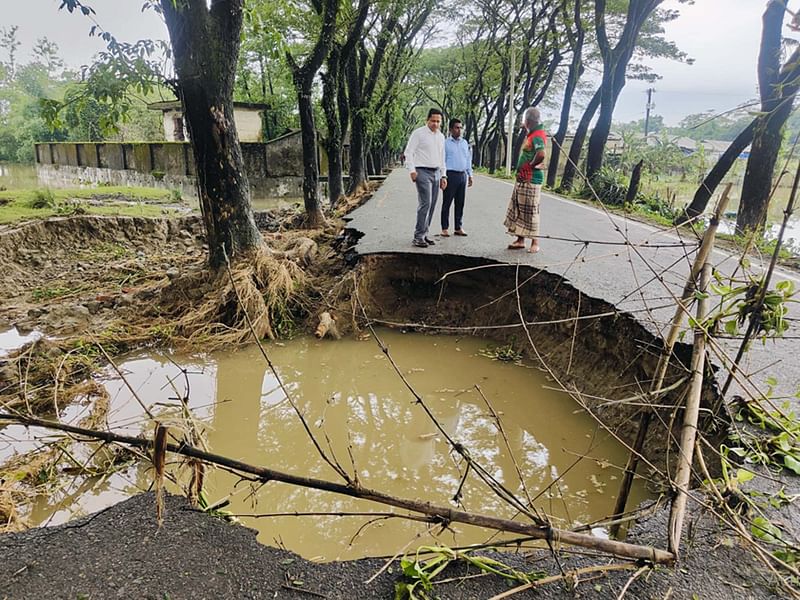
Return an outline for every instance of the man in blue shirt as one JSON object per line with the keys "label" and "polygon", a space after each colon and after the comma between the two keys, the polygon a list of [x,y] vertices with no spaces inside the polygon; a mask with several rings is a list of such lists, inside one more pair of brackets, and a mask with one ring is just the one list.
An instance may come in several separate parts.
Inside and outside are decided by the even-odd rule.
{"label": "man in blue shirt", "polygon": [[445,142],[445,157],[447,181],[447,186],[444,190],[441,218],[442,237],[449,237],[449,216],[451,203],[455,200],[455,224],[454,236],[467,236],[462,227],[462,221],[466,189],[473,185],[472,170],[472,152],[468,142],[461,136],[462,130],[462,122],[456,118],[452,118],[449,123],[449,136]]}

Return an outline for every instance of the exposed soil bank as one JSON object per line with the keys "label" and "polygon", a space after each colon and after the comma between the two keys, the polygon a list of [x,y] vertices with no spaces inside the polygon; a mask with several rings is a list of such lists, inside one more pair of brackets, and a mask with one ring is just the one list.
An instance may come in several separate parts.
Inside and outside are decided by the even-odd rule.
{"label": "exposed soil bank", "polygon": [[[462,257],[407,255],[372,255],[361,261],[360,297],[370,318],[391,323],[405,323],[409,328],[484,336],[507,343],[536,360],[608,428],[629,444],[635,439],[642,399],[635,398],[648,390],[663,344],[635,319],[603,301],[586,296],[559,277],[531,267],[501,264]],[[677,390],[662,397],[662,418],[655,419],[645,444],[645,453],[653,466],[663,468],[671,442],[679,438],[681,418],[675,419],[669,436],[671,406],[680,403],[683,386],[676,386]],[[677,344],[664,387],[688,378],[691,350],[688,344]],[[703,393],[703,405],[708,408],[717,394],[713,376],[709,372]],[[526,320],[530,338],[521,323]]]}

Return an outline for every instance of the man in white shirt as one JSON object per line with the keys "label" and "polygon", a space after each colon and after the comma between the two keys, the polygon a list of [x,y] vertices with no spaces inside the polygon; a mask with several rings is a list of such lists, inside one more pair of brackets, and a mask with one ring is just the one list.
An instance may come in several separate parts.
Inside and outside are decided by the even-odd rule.
{"label": "man in white shirt", "polygon": [[428,236],[429,227],[438,199],[439,189],[444,190],[447,186],[445,155],[445,139],[440,130],[443,119],[441,109],[431,108],[428,114],[426,125],[413,131],[404,152],[406,163],[412,181],[416,185],[418,196],[418,203],[416,223],[412,244],[423,249],[435,243]]}

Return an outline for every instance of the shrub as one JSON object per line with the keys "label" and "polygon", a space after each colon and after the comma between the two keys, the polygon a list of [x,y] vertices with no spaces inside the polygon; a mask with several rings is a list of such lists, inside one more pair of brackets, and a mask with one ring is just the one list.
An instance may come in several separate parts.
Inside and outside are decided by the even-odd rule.
{"label": "shrub", "polygon": [[33,191],[33,196],[29,203],[30,208],[38,209],[55,208],[56,202],[53,194],[50,189],[45,188],[43,189],[37,189]]}
{"label": "shrub", "polygon": [[[600,200],[605,204],[616,206],[620,206],[624,205],[628,187],[627,177],[620,171],[608,166],[603,166],[594,176],[591,181],[592,187]],[[582,191],[581,195],[586,198],[596,199],[588,186]]]}

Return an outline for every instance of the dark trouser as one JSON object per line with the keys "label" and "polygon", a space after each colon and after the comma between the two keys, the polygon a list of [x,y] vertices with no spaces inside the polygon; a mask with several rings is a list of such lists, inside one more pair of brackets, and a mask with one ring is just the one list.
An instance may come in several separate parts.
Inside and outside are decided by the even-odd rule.
{"label": "dark trouser", "polygon": [[431,169],[421,167],[417,168],[416,188],[418,195],[418,204],[416,224],[414,235],[414,239],[418,241],[424,240],[427,236],[431,218],[434,212],[438,198],[440,180],[436,169]]}
{"label": "dark trouser", "polygon": [[441,224],[442,230],[449,229],[449,214],[452,201],[455,200],[455,230],[461,230],[463,213],[467,183],[468,178],[466,172],[460,171],[453,171],[447,170],[447,186],[443,193],[443,200],[441,214]]}

